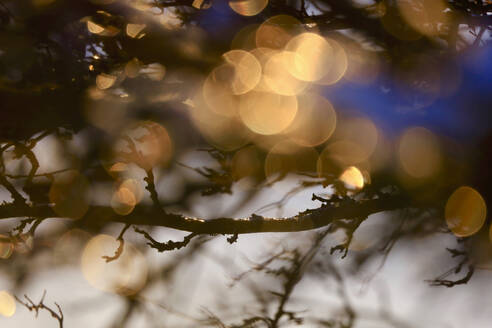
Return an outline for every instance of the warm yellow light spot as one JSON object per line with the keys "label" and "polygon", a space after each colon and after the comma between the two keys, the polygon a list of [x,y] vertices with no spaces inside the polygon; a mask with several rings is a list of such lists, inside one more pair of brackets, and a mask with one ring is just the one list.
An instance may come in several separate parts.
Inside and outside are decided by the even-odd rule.
{"label": "warm yellow light spot", "polygon": [[98,24],[89,19],[86,21],[88,32],[102,36],[104,36],[109,37],[117,35],[120,31],[119,29],[113,26],[107,26],[105,27]]}
{"label": "warm yellow light spot", "polygon": [[114,149],[117,160],[134,163],[147,170],[157,165],[166,165],[171,158],[173,150],[171,139],[166,129],[158,123],[151,121],[139,121],[132,124],[124,130],[120,138],[115,145]]}
{"label": "warm yellow light spot", "polygon": [[95,34],[99,34],[105,31],[105,29],[104,27],[93,22],[89,20],[87,22],[87,28],[89,32]]}
{"label": "warm yellow light spot", "polygon": [[137,204],[141,199],[143,195],[142,187],[138,181],[134,179],[126,179],[122,182],[117,184],[117,187],[113,194],[111,205],[113,209],[117,214],[122,215],[126,215],[132,212]]}
{"label": "warm yellow light spot", "polygon": [[285,132],[290,138],[292,140],[302,146],[316,146],[321,144],[328,140],[335,130],[337,120],[336,117],[336,113],[331,103],[325,98],[313,93],[306,93],[298,97],[298,110],[295,119]]}
{"label": "warm yellow light spot", "polygon": [[301,33],[303,30],[302,24],[298,20],[291,16],[285,15],[280,15],[271,17],[261,24],[256,33],[256,43],[257,47],[263,47],[275,49],[283,49],[290,39],[297,34]]}
{"label": "warm yellow light spot", "polygon": [[11,240],[8,236],[4,235],[0,235],[0,258],[3,259],[7,259],[12,255],[14,248],[14,246]]}
{"label": "warm yellow light spot", "polygon": [[290,125],[296,116],[297,110],[297,100],[295,96],[284,96],[273,93],[253,91],[241,96],[239,108],[240,116],[243,122],[248,128],[254,132],[265,135],[270,135],[280,133]]}
{"label": "warm yellow light spot", "polygon": [[397,4],[401,14],[407,23],[418,32],[428,36],[435,36],[444,31],[444,30],[448,24],[449,20],[448,16],[445,11],[447,7],[443,0],[434,0],[430,1],[424,0],[398,0]]}
{"label": "warm yellow light spot", "polygon": [[318,159],[318,153],[313,147],[302,147],[290,141],[284,141],[275,145],[269,152],[265,160],[265,173],[267,177],[277,177],[275,176],[291,173],[311,173],[316,171],[316,163]]}
{"label": "warm yellow light spot", "polygon": [[94,70],[94,66],[92,65],[93,64],[89,65],[89,70],[92,71]]}
{"label": "warm yellow light spot", "polygon": [[0,291],[0,315],[7,317],[10,317],[14,315],[16,310],[16,305],[14,297],[8,292],[6,291]]}
{"label": "warm yellow light spot", "polygon": [[146,77],[150,79],[155,81],[159,81],[163,79],[166,73],[166,67],[159,63],[152,63],[145,66],[144,66],[140,69],[140,73],[144,74]]}
{"label": "warm yellow light spot", "polygon": [[129,37],[134,38],[140,38],[144,36],[145,35],[141,33],[142,31],[146,26],[146,24],[127,24],[126,29],[126,33]]}
{"label": "warm yellow light spot", "polygon": [[83,217],[89,208],[89,199],[88,195],[89,189],[89,183],[85,177],[78,173],[71,173],[63,176],[58,176],[52,184],[49,193],[50,202],[54,204],[53,209],[59,216],[77,219]]}
{"label": "warm yellow light spot", "polygon": [[437,173],[441,164],[441,154],[438,140],[433,133],[426,129],[421,127],[414,127],[405,131],[400,140],[399,145],[399,157],[401,165],[406,173],[415,178],[429,178]]}
{"label": "warm yellow light spot", "polygon": [[288,42],[285,49],[294,53],[294,55],[289,57],[289,63],[286,67],[290,73],[298,79],[305,81],[317,81],[327,75],[333,65],[337,65],[332,57],[334,50],[330,44],[326,40],[326,39],[315,33],[304,33],[295,37]]}
{"label": "warm yellow light spot", "polygon": [[116,163],[115,163],[109,167],[109,174],[113,177],[117,177],[123,173],[128,169],[128,167],[126,163],[118,162]]}
{"label": "warm yellow light spot", "polygon": [[274,92],[282,95],[289,96],[297,95],[303,91],[308,86],[307,82],[298,79],[289,72],[289,67],[293,61],[295,61],[296,54],[288,51],[281,51],[272,55],[265,64],[263,75],[266,85]]}
{"label": "warm yellow light spot", "polygon": [[477,233],[485,222],[487,210],[485,202],[481,195],[474,189],[470,187],[464,186],[458,188],[450,197],[446,203],[445,212],[445,219],[450,230],[458,237],[466,237]]}
{"label": "warm yellow light spot", "polygon": [[[251,134],[248,130],[235,114],[237,112],[236,108],[232,108],[217,107],[220,109],[224,109],[226,114],[230,112],[226,111],[231,109],[232,113],[228,115],[219,114],[216,107],[213,111],[203,99],[203,95],[200,93],[192,99],[192,106],[189,106],[189,113],[194,124],[207,141],[218,148],[224,150],[232,150],[237,149],[249,142]],[[237,106],[236,102],[232,102],[233,106]]]}
{"label": "warm yellow light spot", "polygon": [[114,85],[114,84],[117,79],[117,77],[113,75],[102,73],[96,77],[96,84],[99,89],[104,90],[109,88]]}
{"label": "warm yellow light spot", "polygon": [[362,189],[364,185],[364,178],[361,172],[358,168],[354,166],[350,166],[340,175],[339,180],[343,182],[345,185],[347,189]]}
{"label": "warm yellow light spot", "polygon": [[163,12],[160,16],[159,21],[165,29],[171,30],[175,30],[181,27],[182,23],[182,21],[173,8],[163,8]]}
{"label": "warm yellow light spot", "polygon": [[243,50],[231,50],[223,55],[226,62],[233,67],[233,77],[230,82],[230,87],[233,94],[240,95],[245,93],[253,89],[257,85],[261,78],[262,70],[260,63],[255,56],[248,52]]}
{"label": "warm yellow light spot", "polygon": [[329,68],[325,67],[326,71],[325,75],[319,80],[316,83],[323,85],[332,85],[338,82],[344,75],[348,67],[348,61],[346,52],[340,43],[332,39],[326,39],[332,49],[331,53],[328,57],[331,61]]}
{"label": "warm yellow light spot", "polygon": [[200,10],[200,9],[205,10],[210,8],[212,4],[211,1],[204,2],[206,1],[202,0],[194,0],[192,4],[193,7]]}
{"label": "warm yellow light spot", "polygon": [[353,150],[347,150],[348,153],[354,154],[354,156],[350,156],[346,160],[342,160],[340,163],[351,165],[367,160],[373,153],[377,145],[379,137],[378,129],[370,119],[363,117],[353,117],[339,122],[336,136],[339,140],[350,143],[355,145]]}
{"label": "warm yellow light spot", "polygon": [[230,0],[229,5],[231,9],[240,15],[247,16],[253,16],[259,14],[267,5],[269,0]]}
{"label": "warm yellow light spot", "polygon": [[111,292],[123,295],[133,295],[142,289],[147,281],[148,269],[147,262],[144,256],[132,245],[125,240],[123,251],[120,257],[116,260],[109,262],[102,258],[104,256],[113,256],[120,243],[112,236],[102,234],[94,237],[89,241],[85,247],[81,257],[81,269],[85,278],[93,287],[107,292]]}
{"label": "warm yellow light spot", "polygon": [[[232,92],[231,87],[231,83],[235,78],[234,68],[233,65],[227,64],[223,64],[212,71],[205,80],[202,87],[203,98],[208,108],[217,114],[228,117],[236,116],[237,112],[237,97]],[[237,86],[241,86],[240,80]]]}
{"label": "warm yellow light spot", "polygon": [[113,209],[117,214],[122,215],[126,215],[132,212],[137,202],[136,201],[135,196],[132,191],[131,192],[128,188],[120,187],[114,192],[111,202],[111,205]]}

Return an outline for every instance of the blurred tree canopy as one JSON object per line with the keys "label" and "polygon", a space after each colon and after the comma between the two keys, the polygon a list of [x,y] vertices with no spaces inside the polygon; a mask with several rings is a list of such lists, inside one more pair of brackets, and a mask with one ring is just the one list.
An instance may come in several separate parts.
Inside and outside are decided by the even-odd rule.
{"label": "blurred tree canopy", "polygon": [[[234,306],[204,307],[199,315],[176,311],[172,300],[161,308],[163,316],[176,316],[176,326],[265,327],[304,325],[319,327],[361,327],[363,318],[348,296],[345,281],[379,260],[383,265],[396,244],[446,236],[454,241],[436,245],[448,253],[436,275],[423,277],[430,285],[450,287],[468,283],[476,270],[489,269],[492,232],[487,214],[491,204],[491,144],[490,47],[492,2],[480,0],[89,0],[0,0],[0,176],[1,202],[0,269],[7,286],[0,294],[0,315],[14,316],[15,300],[31,311],[49,313],[62,328],[64,322],[63,303],[34,302],[29,295],[18,296],[42,269],[56,272],[67,264],[78,269],[93,288],[122,297],[125,309],[108,326],[129,327],[134,317],[145,316],[150,292],[162,284],[173,287],[179,271],[206,254],[225,268],[233,265],[218,257],[216,249],[232,249],[243,241],[243,249],[255,248],[252,233],[264,243],[276,240],[270,232],[283,236],[282,242],[262,245],[261,256],[234,275],[231,285],[241,284],[253,297],[245,301],[236,293]],[[337,285],[338,313],[297,310],[292,294],[301,281],[317,281],[329,276]],[[385,310],[376,316],[381,323],[409,327]],[[168,326],[150,315],[144,326]],[[150,259],[156,251],[166,260],[152,264]],[[183,285],[178,298],[191,292]],[[350,269],[339,269],[340,257]],[[51,260],[37,261],[48,253]]]}

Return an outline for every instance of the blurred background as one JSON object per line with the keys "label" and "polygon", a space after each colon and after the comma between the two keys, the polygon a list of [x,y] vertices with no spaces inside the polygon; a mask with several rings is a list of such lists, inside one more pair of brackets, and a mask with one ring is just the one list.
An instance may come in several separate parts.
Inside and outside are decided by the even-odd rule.
{"label": "blurred background", "polygon": [[[294,327],[487,327],[492,318],[483,291],[490,282],[492,232],[487,213],[491,200],[491,90],[491,5],[488,1],[364,0],[340,1],[324,0],[21,0],[0,0],[0,324],[4,327]],[[179,228],[164,213],[177,213],[184,222],[204,223],[220,217],[228,224],[251,221],[260,228],[249,234],[209,233]],[[287,225],[330,207],[348,209],[344,218],[326,217],[326,224],[305,231],[267,230],[254,222],[284,220]]]}

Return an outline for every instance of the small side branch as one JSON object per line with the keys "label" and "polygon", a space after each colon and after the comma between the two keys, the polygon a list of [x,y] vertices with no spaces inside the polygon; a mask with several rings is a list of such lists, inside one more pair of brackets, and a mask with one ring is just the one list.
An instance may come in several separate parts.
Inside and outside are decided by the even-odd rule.
{"label": "small side branch", "polygon": [[162,243],[157,241],[150,236],[150,234],[143,230],[136,228],[134,228],[135,232],[142,234],[148,240],[147,244],[151,247],[156,249],[160,252],[175,250],[182,248],[188,245],[192,238],[193,238],[199,234],[197,233],[192,233],[184,237],[183,241],[179,241],[177,242],[170,240],[167,242]]}
{"label": "small side branch", "polygon": [[123,252],[124,246],[124,241],[123,236],[124,234],[131,225],[130,224],[126,224],[120,233],[117,239],[119,241],[119,245],[115,252],[116,253],[112,256],[103,256],[102,258],[106,260],[107,263],[115,260],[119,258]]}
{"label": "small side branch", "polygon": [[58,303],[54,303],[57,308],[57,312],[44,304],[44,299],[46,295],[46,290],[45,290],[40,301],[36,305],[27,295],[23,295],[26,300],[25,302],[21,300],[16,296],[15,297],[16,300],[30,311],[35,311],[35,317],[39,316],[38,315],[40,310],[45,310],[49,312],[53,318],[57,320],[60,328],[63,328],[63,322],[64,318],[62,310]]}

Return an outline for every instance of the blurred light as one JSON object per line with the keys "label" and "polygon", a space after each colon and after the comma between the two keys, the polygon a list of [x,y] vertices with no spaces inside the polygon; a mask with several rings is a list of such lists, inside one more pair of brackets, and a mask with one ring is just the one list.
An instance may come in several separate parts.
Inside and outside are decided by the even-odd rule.
{"label": "blurred light", "polygon": [[93,34],[96,34],[101,36],[110,37],[117,35],[120,31],[119,29],[113,26],[107,26],[105,27],[94,22],[89,19],[85,18],[81,19],[83,20],[87,20],[86,22],[88,31]]}
{"label": "blurred light", "polygon": [[364,178],[361,172],[358,168],[354,166],[350,166],[345,170],[339,178],[340,181],[342,181],[347,189],[362,189],[364,186]]}
{"label": "blurred light", "polygon": [[104,27],[93,22],[89,20],[87,22],[87,28],[89,32],[94,34],[98,34],[102,33],[105,29]]}
{"label": "blurred light", "polygon": [[26,254],[30,252],[33,249],[34,239],[32,234],[28,232],[29,233],[25,233],[18,235],[15,239],[15,243],[14,248],[15,246],[15,251],[22,254]]}
{"label": "blurred light", "polygon": [[233,94],[238,95],[243,94],[253,89],[257,85],[261,78],[262,70],[260,63],[255,56],[248,52],[243,50],[231,50],[223,55],[227,63],[233,66],[234,70],[234,77],[231,81],[230,86]]}
{"label": "blurred light", "polygon": [[329,57],[331,61],[331,64],[325,75],[315,83],[325,85],[332,85],[338,82],[344,75],[348,67],[348,61],[347,57],[346,52],[342,46],[336,41],[332,39],[325,39],[331,45],[332,51]]}
{"label": "blurred light", "polygon": [[146,24],[127,24],[126,29],[126,33],[129,37],[134,38],[142,38],[145,34],[140,32],[146,27]]}
{"label": "blurred light", "polygon": [[229,5],[231,9],[240,15],[247,16],[253,16],[258,14],[268,5],[268,0],[229,0]]}
{"label": "blurred light", "polygon": [[131,59],[133,60],[128,61],[126,65],[124,70],[127,77],[132,78],[134,78],[138,76],[141,68],[142,68],[142,63],[136,58]]}
{"label": "blurred light", "polygon": [[371,120],[365,117],[351,117],[351,118],[340,121],[336,132],[336,136],[339,140],[353,144],[353,150],[348,150],[348,152],[354,155],[350,156],[352,159],[341,160],[340,163],[350,165],[358,163],[368,159],[373,153],[377,145],[379,137],[379,133],[377,128]]}
{"label": "blurred light", "polygon": [[458,237],[465,237],[470,236],[478,232],[485,222],[487,210],[485,202],[481,195],[474,189],[470,187],[464,186],[458,188],[449,198],[446,204],[445,211],[445,219],[450,230]]}
{"label": "blurred light", "polygon": [[344,46],[346,50],[347,58],[347,70],[344,76],[345,79],[353,83],[368,85],[375,81],[379,73],[381,64],[378,56],[375,51],[369,51],[364,49],[357,44],[345,44]]}
{"label": "blurred light", "polygon": [[157,165],[166,165],[172,157],[173,149],[171,139],[166,129],[158,123],[151,121],[139,121],[132,124],[124,130],[120,138],[115,145],[114,148],[116,159],[125,162],[132,162],[147,170],[152,168]]}
{"label": "blurred light", "polygon": [[3,259],[7,259],[12,255],[14,248],[14,246],[9,237],[5,235],[0,235],[0,258]]}
{"label": "blurred light", "polygon": [[281,132],[289,126],[295,118],[297,111],[297,100],[295,96],[285,96],[273,93],[252,91],[242,96],[239,107],[240,116],[244,124],[252,131],[260,134],[267,135],[275,134]]}
{"label": "blurred light", "polygon": [[256,33],[256,47],[263,47],[275,49],[283,49],[290,39],[297,34],[301,33],[304,30],[299,20],[291,16],[285,15],[280,15],[271,17],[261,24]]}
{"label": "blurred light", "polygon": [[448,17],[445,11],[447,6],[443,0],[434,0],[430,1],[426,0],[397,0],[397,4],[401,14],[407,23],[418,32],[428,36],[436,36],[441,32],[445,32],[439,29],[448,25]]}
{"label": "blurred light", "polygon": [[307,93],[302,95],[298,96],[298,108],[297,113],[293,122],[287,129],[285,132],[289,137],[292,140],[300,145],[307,146],[316,146],[321,144],[328,140],[335,130],[337,120],[336,117],[336,113],[331,103],[325,98],[314,93]]}
{"label": "blurred light", "polygon": [[[231,89],[231,84],[235,78],[235,71],[233,65],[225,64],[214,69],[208,76],[204,82],[202,89],[203,97],[207,105],[211,110],[220,115],[230,117],[237,115],[237,102],[238,100],[233,93]],[[239,88],[242,82],[238,81]]]}
{"label": "blurred light", "polygon": [[399,143],[399,157],[401,165],[406,173],[415,178],[428,178],[436,174],[440,168],[441,162],[441,156],[439,142],[432,132],[422,127],[413,127],[405,131],[402,136]]}
{"label": "blurred light", "polygon": [[141,67],[140,72],[150,79],[155,81],[159,81],[163,79],[166,73],[166,67],[159,63],[152,63]]}
{"label": "blurred light", "polygon": [[212,2],[211,1],[199,0],[194,0],[192,4],[193,7],[200,10],[205,10],[210,8],[212,4]]}
{"label": "blurred light", "polygon": [[295,59],[296,55],[294,52],[282,51],[272,55],[265,64],[263,73],[266,84],[273,92],[287,96],[293,96],[302,92],[308,85],[306,82],[298,79],[289,72],[289,67]]}
{"label": "blurred light", "polygon": [[16,305],[14,297],[8,292],[6,291],[0,291],[0,315],[7,317],[12,317],[15,313],[16,309]]}
{"label": "blurred light", "polygon": [[116,214],[123,215],[127,215],[132,212],[137,204],[141,199],[143,195],[142,187],[138,181],[134,179],[125,179],[122,183],[117,183],[117,187],[112,196],[111,205]]}
{"label": "blurred light", "polygon": [[113,256],[119,247],[119,243],[114,237],[107,235],[101,234],[92,238],[86,245],[81,257],[81,269],[85,278],[93,287],[107,292],[111,292],[123,295],[133,295],[139,292],[146,284],[148,272],[148,266],[145,257],[132,245],[125,240],[123,251],[118,259],[107,263],[103,256]]}
{"label": "blurred light", "polygon": [[109,88],[114,85],[114,84],[117,79],[117,77],[113,75],[102,73],[96,77],[96,84],[99,89],[104,90]]}
{"label": "blurred light", "polygon": [[[199,93],[194,98],[189,107],[191,119],[200,132],[208,142],[220,149],[228,151],[240,148],[249,142],[252,134],[235,115],[231,115],[227,116],[218,114],[216,111],[210,109],[203,98],[203,94]],[[236,109],[234,108],[232,114],[235,114]]]}
{"label": "blurred light", "polygon": [[58,216],[79,219],[85,215],[89,207],[88,193],[89,191],[89,183],[85,177],[78,173],[69,173],[71,174],[58,175],[50,187],[49,196],[50,202],[54,204],[53,209]]}
{"label": "blurred light", "polygon": [[288,57],[289,63],[285,66],[289,72],[299,80],[308,81],[317,81],[327,75],[333,65],[339,65],[332,57],[334,50],[330,44],[322,37],[314,33],[302,33],[289,41],[284,49],[293,53],[294,55]]}

